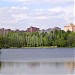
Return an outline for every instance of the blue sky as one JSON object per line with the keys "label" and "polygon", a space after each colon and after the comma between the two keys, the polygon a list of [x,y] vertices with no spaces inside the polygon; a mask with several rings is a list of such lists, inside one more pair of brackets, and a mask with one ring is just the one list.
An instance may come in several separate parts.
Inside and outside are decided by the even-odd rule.
{"label": "blue sky", "polygon": [[74,0],[0,0],[0,28],[4,28],[8,29],[8,28],[16,30],[15,29],[25,30],[27,27],[34,26],[42,28],[40,29],[44,29],[51,28],[57,26],[63,29],[64,26],[69,24],[70,23],[74,23]]}

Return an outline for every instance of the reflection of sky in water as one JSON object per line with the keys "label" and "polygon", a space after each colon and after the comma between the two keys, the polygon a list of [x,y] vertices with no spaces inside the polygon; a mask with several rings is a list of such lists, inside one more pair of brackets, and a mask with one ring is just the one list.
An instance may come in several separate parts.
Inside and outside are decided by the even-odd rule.
{"label": "reflection of sky in water", "polygon": [[[67,74],[68,72],[68,70],[64,63],[58,63],[44,62],[2,62],[1,65],[1,69],[0,70],[1,74],[7,75],[10,74],[10,75],[17,74],[25,74],[23,75],[27,74],[25,75],[34,74],[47,74],[45,75],[50,74],[60,74],[58,75],[63,74]],[[74,73],[74,72],[73,71],[73,73]]]}
{"label": "reflection of sky in water", "polygon": [[74,60],[74,53],[75,49],[73,48],[53,48],[43,49],[39,49],[33,48],[35,49],[13,49],[15,50],[11,49],[2,49],[1,52],[0,56],[0,60],[3,60],[8,61],[6,60],[11,61],[18,61],[16,60],[21,61],[25,61],[23,62],[30,61],[40,61],[38,62],[43,61],[47,61],[51,62],[52,60],[52,62],[61,61],[59,62],[63,61],[61,62],[65,61]]}

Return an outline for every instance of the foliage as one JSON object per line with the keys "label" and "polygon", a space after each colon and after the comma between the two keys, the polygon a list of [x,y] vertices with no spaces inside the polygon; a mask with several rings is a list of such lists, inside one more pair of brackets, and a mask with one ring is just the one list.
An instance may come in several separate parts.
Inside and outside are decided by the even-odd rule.
{"label": "foliage", "polygon": [[55,30],[57,31],[52,31],[48,33],[46,32],[40,32],[42,33],[38,32],[32,32],[34,33],[26,32],[10,32],[4,35],[1,35],[0,33],[0,48],[4,48],[17,47],[17,48],[24,47],[43,47],[47,46],[47,47],[51,46],[64,47],[75,47],[75,32],[68,31],[66,32],[62,30],[59,31]]}

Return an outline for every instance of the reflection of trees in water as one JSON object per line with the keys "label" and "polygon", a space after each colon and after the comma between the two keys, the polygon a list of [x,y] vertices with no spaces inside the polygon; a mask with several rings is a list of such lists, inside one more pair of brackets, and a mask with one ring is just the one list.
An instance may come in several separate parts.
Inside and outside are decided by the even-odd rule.
{"label": "reflection of trees in water", "polygon": [[65,64],[61,62],[55,62],[55,67],[58,68],[62,66],[63,65]]}
{"label": "reflection of trees in water", "polygon": [[0,70],[1,68],[1,60],[0,62]]}
{"label": "reflection of trees in water", "polygon": [[75,62],[66,62],[65,64],[67,68],[69,73],[72,74],[73,73],[74,75],[75,66]]}
{"label": "reflection of trees in water", "polygon": [[32,68],[35,68],[41,65],[40,64],[39,62],[28,62],[28,66]]}
{"label": "reflection of trees in water", "polygon": [[64,63],[62,62],[45,62],[47,63],[43,63],[49,65],[49,67],[55,68],[58,69],[63,67],[64,65]]}
{"label": "reflection of trees in water", "polygon": [[56,69],[57,67],[58,69],[60,65],[57,61],[55,64]]}
{"label": "reflection of trees in water", "polygon": [[[0,60],[1,58],[1,49],[0,51]],[[1,68],[1,60],[0,62],[0,70]]]}
{"label": "reflection of trees in water", "polygon": [[0,51],[0,57],[1,55],[1,49]]}

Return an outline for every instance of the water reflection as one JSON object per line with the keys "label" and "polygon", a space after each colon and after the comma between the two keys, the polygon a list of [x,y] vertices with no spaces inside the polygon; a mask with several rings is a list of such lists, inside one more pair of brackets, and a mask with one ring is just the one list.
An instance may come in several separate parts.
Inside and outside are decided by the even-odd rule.
{"label": "water reflection", "polygon": [[66,62],[65,65],[68,71],[68,73],[74,74],[75,72],[75,62]]}
{"label": "water reflection", "polygon": [[[1,49],[0,51],[0,60],[1,58]],[[0,62],[0,70],[1,68],[1,60]]]}
{"label": "water reflection", "polygon": [[1,68],[1,61],[0,63],[0,70]]}
{"label": "water reflection", "polygon": [[[46,74],[44,75],[51,74],[57,74],[55,75],[60,74],[58,75],[63,74],[68,74],[68,72],[67,68],[64,63],[59,63],[55,62],[57,63],[53,62],[52,63],[50,62],[0,62],[0,74],[5,74],[3,75],[7,74],[5,75],[10,74],[10,75],[13,74],[27,74],[25,75],[34,74]],[[74,74],[74,72],[71,73]]]}
{"label": "water reflection", "polygon": [[38,62],[28,62],[28,66],[31,68],[36,68],[40,66],[40,63]]}

